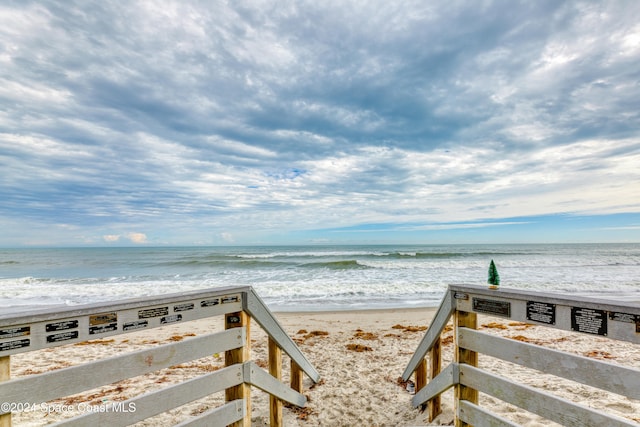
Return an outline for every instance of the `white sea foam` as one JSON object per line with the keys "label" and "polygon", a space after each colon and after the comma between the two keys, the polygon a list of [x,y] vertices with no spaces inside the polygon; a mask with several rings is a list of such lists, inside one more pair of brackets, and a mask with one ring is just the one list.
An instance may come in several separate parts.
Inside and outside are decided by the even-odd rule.
{"label": "white sea foam", "polygon": [[94,249],[0,250],[0,306],[8,308],[66,304],[70,305],[227,286],[253,286],[269,305],[278,310],[298,310],[425,306],[437,306],[448,284],[461,283],[485,285],[489,260],[495,259],[501,279],[501,286],[552,292],[574,293],[640,300],[640,245],[460,245],[454,246],[281,247],[277,248],[144,248]]}

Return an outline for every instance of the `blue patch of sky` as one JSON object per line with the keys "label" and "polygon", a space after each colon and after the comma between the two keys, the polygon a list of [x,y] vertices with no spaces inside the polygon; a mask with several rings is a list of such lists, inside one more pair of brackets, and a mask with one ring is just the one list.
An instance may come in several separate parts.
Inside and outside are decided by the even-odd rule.
{"label": "blue patch of sky", "polygon": [[263,173],[266,177],[278,180],[294,180],[307,172],[306,170],[297,168],[291,168],[278,171],[269,171]]}
{"label": "blue patch of sky", "polygon": [[479,221],[439,223],[384,223],[366,224],[344,227],[319,229],[303,233],[311,240],[330,243],[354,241],[366,241],[370,243],[395,243],[406,242],[417,243],[421,242],[428,243],[537,243],[572,242],[579,243],[602,242],[632,242],[640,240],[640,214],[632,213],[579,216],[561,214],[508,218]]}

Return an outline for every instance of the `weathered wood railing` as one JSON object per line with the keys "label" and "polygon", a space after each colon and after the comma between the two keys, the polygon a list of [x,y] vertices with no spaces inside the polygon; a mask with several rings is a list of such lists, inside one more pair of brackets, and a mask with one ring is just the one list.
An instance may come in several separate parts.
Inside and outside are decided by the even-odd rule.
{"label": "weathered wood railing", "polygon": [[[47,402],[189,361],[225,352],[225,367],[178,384],[108,405],[62,421],[55,425],[74,426],[101,425],[129,425],[215,393],[225,391],[225,404],[186,421],[179,425],[251,426],[250,386],[258,387],[270,395],[270,419],[272,427],[282,425],[282,401],[304,407],[306,399],[302,392],[303,371],[316,383],[319,379],[319,374],[284,330],[251,287],[235,287],[168,295],[152,298],[140,298],[102,304],[94,304],[32,313],[28,315],[0,315],[0,404],[0,427],[11,426],[11,410],[21,410],[31,402]],[[49,372],[10,379],[10,355],[48,348],[209,317],[225,315],[225,330],[189,339]],[[265,331],[269,340],[269,374],[250,360],[250,319],[254,319]],[[291,388],[281,382],[282,351],[289,355],[291,362]]]}
{"label": "weathered wood railing", "polygon": [[[640,344],[640,305],[546,293],[542,294],[511,289],[490,290],[482,287],[465,285],[450,285],[430,326],[411,359],[402,376],[406,382],[415,372],[416,392],[411,403],[416,407],[427,405],[430,422],[441,412],[440,394],[454,386],[454,417],[456,426],[474,425],[483,426],[517,426],[511,421],[503,418],[478,405],[478,392],[484,393],[560,424],[570,426],[639,426],[631,420],[605,413],[482,370],[478,368],[478,354],[486,355],[634,399],[640,399],[640,370],[604,362],[477,331],[477,313],[565,330],[597,335],[617,340]],[[454,331],[454,347],[453,362],[441,371],[440,337],[452,316]]]}

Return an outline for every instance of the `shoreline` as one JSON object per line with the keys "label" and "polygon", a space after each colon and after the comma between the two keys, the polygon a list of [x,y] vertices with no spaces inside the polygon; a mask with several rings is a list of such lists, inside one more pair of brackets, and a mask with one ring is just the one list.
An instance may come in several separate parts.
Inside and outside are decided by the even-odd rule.
{"label": "shoreline", "polygon": [[[411,406],[412,395],[399,379],[437,310],[430,307],[415,307],[407,309],[336,310],[331,311],[275,312],[275,317],[322,376],[315,386],[305,375],[303,392],[310,400],[305,408],[285,408],[283,424],[292,427],[365,425],[378,426],[394,425],[405,426],[448,425],[453,419],[452,389],[442,395],[443,413],[432,423],[427,423],[427,415]],[[224,329],[222,315],[168,326],[109,337],[84,344],[74,344],[12,356],[12,378],[58,369],[105,357],[202,335]],[[511,338],[522,339],[568,352],[640,369],[640,347],[635,345],[598,337],[535,326],[479,315],[478,327],[484,331]],[[563,397],[639,422],[640,402],[545,375],[481,355],[479,361],[482,368],[534,387],[549,390]],[[108,385],[54,402],[92,403],[117,402],[180,382],[224,366],[224,355],[213,356]],[[220,405],[224,399],[224,392],[216,394],[136,424],[137,427],[176,424],[198,413]],[[540,427],[549,425],[548,421],[487,396],[481,396],[480,405],[525,427]],[[269,416],[269,397],[254,387],[252,391],[252,426],[268,426]],[[14,425],[31,427],[62,420],[74,413],[51,413],[45,419],[41,412],[14,413]],[[254,320],[251,324],[252,358],[261,367],[267,366],[267,336]],[[443,368],[453,357],[452,331],[443,335]],[[287,356],[283,360],[283,382],[289,383],[289,364]]]}

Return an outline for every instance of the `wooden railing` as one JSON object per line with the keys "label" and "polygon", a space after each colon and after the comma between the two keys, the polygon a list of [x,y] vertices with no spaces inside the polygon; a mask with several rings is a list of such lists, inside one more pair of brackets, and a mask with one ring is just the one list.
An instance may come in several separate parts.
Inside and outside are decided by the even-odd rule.
{"label": "wooden railing", "polygon": [[[454,386],[454,417],[456,426],[476,425],[481,426],[517,426],[512,421],[505,419],[478,405],[478,393],[482,392],[547,419],[568,426],[639,426],[631,420],[602,412],[586,406],[485,371],[478,368],[478,354],[486,355],[559,377],[571,380],[633,399],[640,399],[640,370],[604,362],[486,333],[477,330],[477,314],[493,316],[564,330],[590,334],[640,344],[640,305],[555,294],[528,292],[510,289],[490,290],[479,286],[451,285],[448,289],[431,324],[401,377],[406,381],[415,373],[416,391],[411,403],[416,407],[427,407],[429,420],[433,420],[441,411],[440,394]],[[455,343],[453,360],[445,369],[441,370],[441,334],[452,317]]]}
{"label": "wooden railing", "polygon": [[[179,425],[200,426],[251,426],[251,385],[270,394],[270,421],[272,426],[282,426],[282,401],[301,407],[307,403],[302,393],[303,372],[317,383],[320,376],[251,287],[236,287],[167,295],[153,298],[140,298],[102,304],[94,304],[32,313],[28,315],[0,315],[0,401],[3,405],[0,414],[0,427],[11,426],[11,410],[32,402],[48,402],[105,385],[218,353],[225,352],[225,367],[178,384],[145,394],[64,420],[56,424],[62,426],[129,425],[215,393],[225,391],[225,404],[187,420]],[[225,330],[185,340],[48,372],[10,379],[11,355],[22,353],[199,319],[224,314]],[[269,373],[250,360],[250,319],[256,320],[269,337]],[[291,358],[291,386],[281,383],[282,351]]]}

